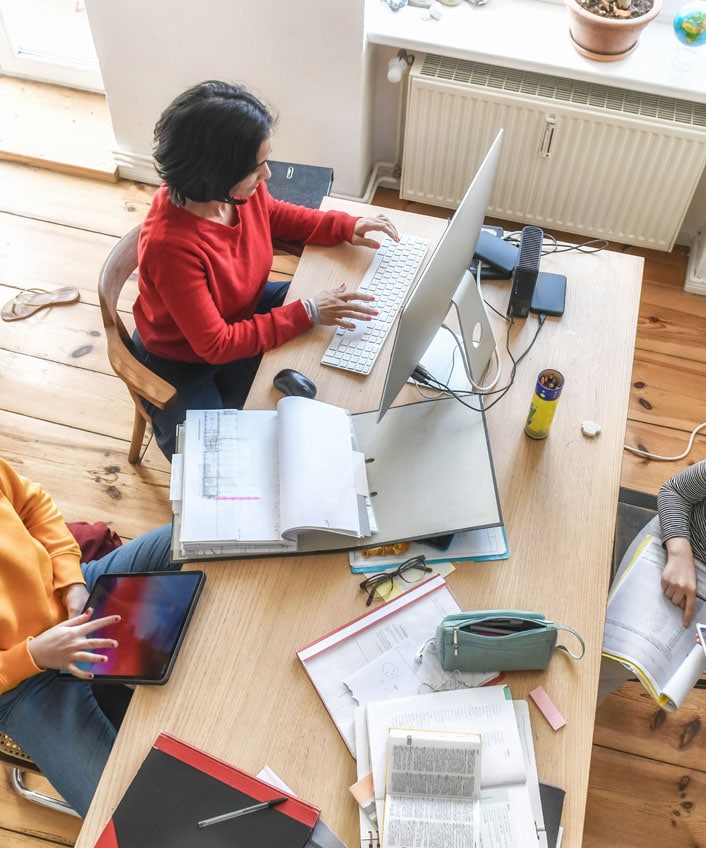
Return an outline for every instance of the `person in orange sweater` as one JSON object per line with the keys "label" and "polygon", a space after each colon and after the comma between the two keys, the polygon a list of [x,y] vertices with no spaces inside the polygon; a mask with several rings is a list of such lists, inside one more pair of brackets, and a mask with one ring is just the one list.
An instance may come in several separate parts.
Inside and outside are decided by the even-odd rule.
{"label": "person in orange sweater", "polygon": [[[0,457],[0,728],[28,753],[55,788],[81,816],[86,814],[114,741],[121,714],[127,706],[127,698],[115,711],[99,701],[100,693],[91,683],[92,675],[76,665],[82,660],[97,660],[92,651],[119,646],[111,638],[94,638],[92,632],[118,619],[111,617],[90,621],[91,610],[83,611],[90,591],[99,575],[108,572],[145,571],[178,569],[170,560],[170,525],[166,525],[133,540],[92,562],[81,563],[80,550],[55,504],[41,486],[20,475]],[[57,669],[69,670],[79,681],[60,680]]]}

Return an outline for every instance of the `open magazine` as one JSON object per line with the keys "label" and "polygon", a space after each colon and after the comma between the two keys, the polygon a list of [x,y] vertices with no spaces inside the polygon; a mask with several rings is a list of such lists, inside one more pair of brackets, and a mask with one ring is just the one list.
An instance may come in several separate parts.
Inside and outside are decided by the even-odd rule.
{"label": "open magazine", "polygon": [[[632,560],[612,589],[608,602],[603,649],[603,655],[620,662],[636,674],[660,706],[668,710],[677,710],[706,669],[706,656],[701,646],[697,644],[695,626],[683,627],[683,610],[672,603],[661,590],[661,576],[666,564],[667,554],[659,539],[648,535],[636,552]],[[697,594],[693,621],[702,620],[706,606],[706,567],[696,560],[697,578]]]}

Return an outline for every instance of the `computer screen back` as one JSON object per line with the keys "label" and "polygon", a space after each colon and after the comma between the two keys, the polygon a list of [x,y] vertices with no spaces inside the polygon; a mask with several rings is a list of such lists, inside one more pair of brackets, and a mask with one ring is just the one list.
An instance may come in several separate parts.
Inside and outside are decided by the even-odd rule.
{"label": "computer screen back", "polygon": [[381,420],[422,358],[448,313],[453,296],[473,258],[489,201],[500,156],[503,130],[499,130],[497,135],[442,236],[401,313],[395,336],[377,419]]}

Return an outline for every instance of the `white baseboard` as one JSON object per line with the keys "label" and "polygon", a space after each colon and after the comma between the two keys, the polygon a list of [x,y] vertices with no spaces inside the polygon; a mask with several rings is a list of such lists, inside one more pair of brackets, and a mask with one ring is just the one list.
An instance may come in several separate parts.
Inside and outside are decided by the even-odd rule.
{"label": "white baseboard", "polygon": [[698,232],[692,239],[690,247],[689,257],[684,287],[685,292],[706,296],[706,277],[699,275],[703,273],[702,268],[698,267],[704,265],[704,258],[703,254],[706,247],[705,236],[703,232]]}
{"label": "white baseboard", "polygon": [[122,179],[126,179],[155,185],[159,185],[162,181],[155,168],[152,157],[147,155],[134,153],[116,148],[113,148],[112,154],[117,164],[119,177]]}

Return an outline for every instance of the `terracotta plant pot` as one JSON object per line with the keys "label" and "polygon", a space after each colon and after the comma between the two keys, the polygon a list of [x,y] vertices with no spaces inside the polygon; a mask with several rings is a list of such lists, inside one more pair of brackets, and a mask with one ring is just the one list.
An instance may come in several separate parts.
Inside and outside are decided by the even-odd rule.
{"label": "terracotta plant pot", "polygon": [[571,40],[577,51],[588,58],[599,61],[614,61],[624,58],[636,49],[642,29],[658,15],[662,7],[662,0],[654,0],[652,9],[639,17],[627,19],[600,16],[586,10],[575,0],[565,0],[569,15],[569,27]]}

